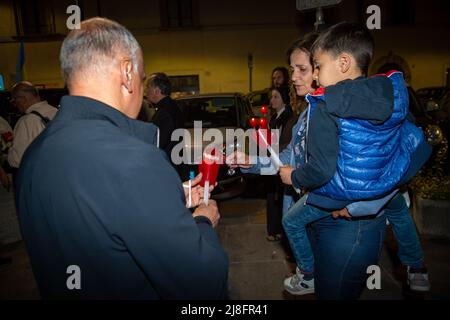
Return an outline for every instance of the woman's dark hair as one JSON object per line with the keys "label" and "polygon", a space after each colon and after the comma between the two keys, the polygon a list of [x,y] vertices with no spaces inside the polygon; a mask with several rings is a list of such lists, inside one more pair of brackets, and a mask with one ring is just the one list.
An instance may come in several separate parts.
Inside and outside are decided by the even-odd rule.
{"label": "woman's dark hair", "polygon": [[313,52],[320,49],[336,57],[344,52],[351,54],[355,59],[360,70],[366,75],[373,56],[374,46],[374,41],[372,35],[366,27],[357,23],[342,22],[333,26],[321,33],[313,46],[312,51]]}
{"label": "woman's dark hair", "polygon": [[314,69],[314,67],[312,53],[311,48],[312,50],[313,45],[317,38],[318,38],[319,34],[315,32],[311,32],[298,39],[294,41],[288,49],[286,53],[287,58],[287,62],[290,66],[290,57],[292,53],[296,50],[301,50],[308,54],[310,57],[310,62]]}
{"label": "woman's dark hair", "polygon": [[[300,50],[308,54],[310,63],[313,71],[314,69],[313,57],[311,49],[319,34],[315,32],[311,32],[298,39],[293,42],[286,52],[287,62],[290,66],[290,58],[292,53],[296,50]],[[305,100],[297,98],[296,91],[290,80],[290,98],[292,109],[297,113],[303,111],[306,106]]]}
{"label": "woman's dark hair", "polygon": [[273,90],[277,91],[280,95],[282,99],[282,100],[287,106],[290,105],[290,91],[289,86],[285,85],[283,85],[279,87],[272,87],[271,90]]}
{"label": "woman's dark hair", "polygon": [[271,74],[271,86],[273,86],[273,78],[272,80],[273,75],[276,71],[280,71],[283,75],[283,78],[284,80],[282,85],[288,85],[289,79],[289,74],[288,69],[284,67],[279,66],[275,68],[274,68]]}

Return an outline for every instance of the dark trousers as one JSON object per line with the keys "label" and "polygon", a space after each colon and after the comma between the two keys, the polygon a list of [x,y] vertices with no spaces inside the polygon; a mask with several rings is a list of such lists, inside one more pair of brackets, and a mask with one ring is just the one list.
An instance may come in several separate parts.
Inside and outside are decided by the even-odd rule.
{"label": "dark trousers", "polygon": [[284,187],[279,176],[265,176],[265,182],[267,194],[267,205],[266,209],[267,225],[267,231],[268,235],[273,236],[283,233],[283,228],[281,223],[282,213],[282,208]]}

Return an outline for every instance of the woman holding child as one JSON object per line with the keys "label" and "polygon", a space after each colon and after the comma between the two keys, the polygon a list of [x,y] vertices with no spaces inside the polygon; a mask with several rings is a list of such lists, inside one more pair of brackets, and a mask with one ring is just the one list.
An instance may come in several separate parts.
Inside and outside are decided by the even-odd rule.
{"label": "woman holding child", "polygon": [[[317,208],[312,206],[308,214],[319,216],[320,220],[312,219],[308,229],[312,250],[310,257],[302,256],[303,252],[296,252],[295,243],[306,239],[294,239],[288,232],[291,226],[293,231],[298,225],[298,220],[291,210],[284,216],[283,222],[297,261],[308,258],[305,265],[311,265],[311,271],[305,269],[284,281],[285,289],[293,294],[303,294],[315,292],[318,299],[357,299],[366,285],[368,267],[377,264],[382,247],[386,228],[386,212],[401,213],[408,212],[405,202],[401,196],[391,193],[386,196],[382,205],[370,199],[371,206],[360,205],[359,210],[367,210],[366,214],[349,216],[348,211],[341,211],[341,215],[348,218],[335,219],[330,214],[324,215],[316,214]],[[321,122],[315,120],[310,124],[311,106],[302,112],[293,130],[291,143],[280,155],[281,163],[289,165],[280,168],[280,176],[284,182],[300,189],[312,190],[314,195],[315,189],[324,189],[333,195],[334,190],[339,194],[339,188],[326,188],[331,178],[335,179],[336,166],[338,154],[337,133],[334,143],[327,140],[330,131],[338,132],[336,121],[323,114],[322,108],[318,105],[314,112],[314,117],[322,117]],[[318,75],[314,71],[311,50],[317,35],[308,35],[303,39],[294,43],[288,51],[289,59],[292,70],[292,80],[298,96],[321,96],[321,92],[314,93],[314,80]],[[351,79],[358,79],[365,73],[370,61],[372,48],[369,40],[366,48],[362,45],[360,39],[356,39],[358,48],[363,48],[355,51],[354,56],[345,55],[343,60],[333,59],[333,55],[321,55],[319,66],[321,73],[321,85],[327,82],[331,85],[339,82],[347,78],[339,79],[339,74],[327,71],[324,78],[325,69],[333,68],[348,71],[346,67],[357,64],[354,74],[343,75]],[[408,258],[415,258],[408,262],[417,268],[418,272],[427,271],[418,269],[424,267],[422,253],[416,237],[412,237],[409,231],[399,242],[417,245],[408,247]],[[380,110],[370,110],[352,117],[383,122],[391,116],[387,107],[392,105],[379,100]],[[242,153],[237,155],[237,161],[244,172],[256,173],[262,168],[261,164],[249,165]],[[353,36],[361,37],[361,30],[345,23],[333,31],[353,32]],[[385,91],[383,84],[389,83],[389,79],[381,79],[369,80]],[[327,209],[329,198],[319,195],[319,206]],[[306,201],[304,196],[295,206],[302,210]],[[322,125],[321,130],[310,130],[309,125]],[[385,213],[376,215],[387,202]],[[324,151],[323,144],[329,144],[331,150]],[[292,204],[286,199],[285,204],[287,209]],[[386,97],[392,97],[392,88],[391,93],[387,92]],[[379,205],[378,210],[372,210],[375,205]],[[408,228],[412,229],[410,217]],[[334,33],[333,39],[340,37]],[[389,219],[396,216],[390,214]],[[373,90],[367,90],[373,95]]]}

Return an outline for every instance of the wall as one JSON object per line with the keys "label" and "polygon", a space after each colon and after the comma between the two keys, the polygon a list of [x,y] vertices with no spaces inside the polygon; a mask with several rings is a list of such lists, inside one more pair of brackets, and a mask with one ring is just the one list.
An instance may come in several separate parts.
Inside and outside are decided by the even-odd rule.
{"label": "wall", "polygon": [[[171,75],[199,74],[201,92],[249,91],[249,79],[247,61],[248,52],[254,55],[253,90],[265,88],[269,85],[271,71],[274,67],[285,63],[285,50],[294,39],[304,30],[298,24],[299,13],[295,12],[295,0],[272,1],[242,0],[213,1],[207,0],[198,0],[199,29],[164,31],[160,31],[160,14],[158,1],[120,0],[100,0],[100,13],[104,16],[117,20],[129,28],[136,36],[144,51],[146,72],[164,71]],[[443,39],[449,39],[450,31],[449,25],[441,24],[433,25],[433,15],[442,20],[448,17],[435,2],[442,3],[438,0],[429,0],[431,5],[425,6],[419,1],[416,6],[418,25],[409,28],[383,25],[381,31],[374,31],[376,42],[375,61],[392,52],[404,58],[411,70],[411,84],[415,88],[445,84],[445,69],[450,66],[450,42]],[[60,75],[58,57],[61,40],[40,42],[25,42],[26,60],[24,70],[26,79],[36,83],[52,86],[64,86]],[[12,0],[3,0],[0,5],[0,73],[4,75],[6,86],[10,86],[15,78],[16,59],[19,46],[18,42],[10,39],[15,33],[14,15],[12,7]],[[335,8],[334,15],[337,20],[355,20],[362,15],[358,11],[357,0],[346,0],[341,7]],[[65,20],[67,16],[64,9],[74,1],[55,1],[55,10],[56,32],[66,35]],[[85,17],[96,16],[99,11],[96,1],[85,1]],[[378,1],[365,1],[362,6],[364,10],[367,5]],[[381,6],[387,1],[379,1]],[[325,9],[326,14],[333,9]]]}

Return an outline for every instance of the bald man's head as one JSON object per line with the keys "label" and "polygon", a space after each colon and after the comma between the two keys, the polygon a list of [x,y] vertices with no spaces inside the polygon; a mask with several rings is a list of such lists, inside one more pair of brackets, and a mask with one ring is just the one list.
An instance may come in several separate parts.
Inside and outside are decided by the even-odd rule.
{"label": "bald man's head", "polygon": [[136,39],[125,27],[114,21],[99,17],[95,17],[82,22],[80,28],[71,31],[62,43],[60,54],[60,60],[63,76],[71,95],[83,96],[100,101],[118,110],[131,118],[136,118],[142,105],[143,91],[143,81],[145,76],[142,51]]}
{"label": "bald man's head", "polygon": [[140,63],[141,48],[135,38],[125,27],[114,21],[105,18],[95,17],[82,22],[79,29],[75,29],[70,32],[63,42],[60,53],[60,62],[63,77],[70,91],[73,79],[78,77],[84,79],[89,76],[97,74],[103,75],[110,72],[110,67],[115,61],[123,56],[128,57],[133,62],[134,71],[137,71]]}

